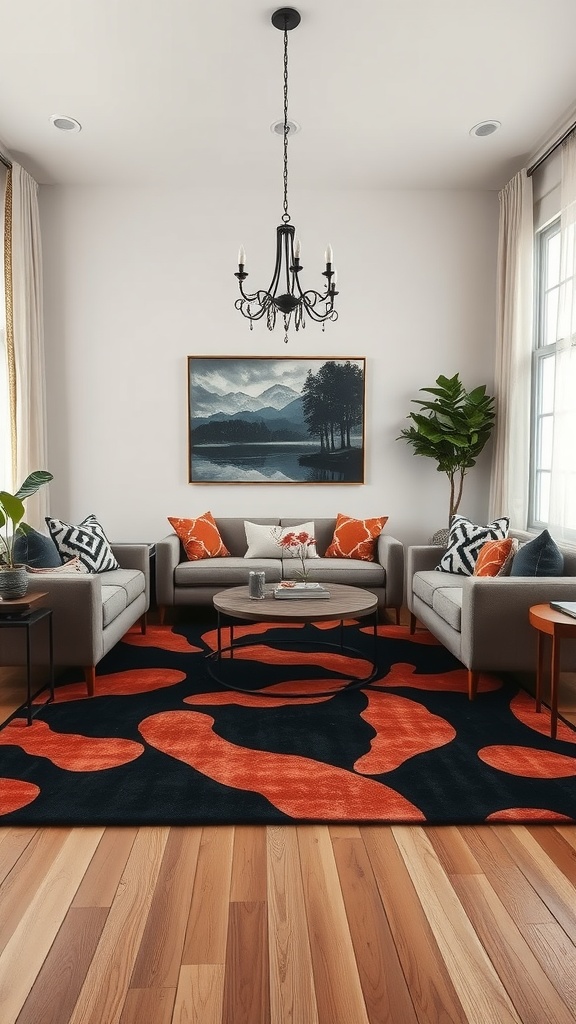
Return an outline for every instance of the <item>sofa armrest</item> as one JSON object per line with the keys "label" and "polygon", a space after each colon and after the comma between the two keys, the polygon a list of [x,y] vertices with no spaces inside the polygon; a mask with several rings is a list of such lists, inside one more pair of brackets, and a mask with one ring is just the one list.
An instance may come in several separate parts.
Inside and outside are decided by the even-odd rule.
{"label": "sofa armrest", "polygon": [[400,608],[403,602],[404,590],[404,546],[399,540],[385,533],[381,533],[378,539],[377,548],[377,559],[386,571],[386,606]]}
{"label": "sofa armrest", "polygon": [[181,560],[181,543],[176,534],[170,534],[156,543],[156,602],[159,607],[174,605],[175,601],[174,570]]}
{"label": "sofa armrest", "polygon": [[[62,575],[37,573],[30,579],[29,592],[47,593],[43,603],[53,611],[54,660],[56,664],[87,666],[95,665],[103,656],[103,637],[102,582],[99,574],[71,574]],[[59,660],[59,653],[64,651],[67,655]]]}
{"label": "sofa armrest", "polygon": [[492,651],[512,645],[518,650],[525,646],[532,650],[535,646],[536,631],[529,625],[528,612],[530,607],[541,603],[548,604],[552,600],[573,600],[576,589],[576,577],[490,577],[463,577],[461,626],[462,656],[464,663],[475,668],[484,651]]}
{"label": "sofa armrest", "polygon": [[417,545],[408,547],[406,562],[408,589],[411,593],[412,585],[412,578],[414,574],[419,571],[429,571],[435,569],[446,549],[441,545]]}

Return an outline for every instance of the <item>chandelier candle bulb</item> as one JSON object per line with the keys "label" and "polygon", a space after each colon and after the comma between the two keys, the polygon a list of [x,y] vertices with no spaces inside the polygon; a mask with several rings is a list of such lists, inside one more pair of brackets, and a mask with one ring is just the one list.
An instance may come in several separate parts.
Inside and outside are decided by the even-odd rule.
{"label": "chandelier candle bulb", "polygon": [[238,263],[240,267],[244,266],[246,262],[246,255],[245,250],[242,245],[239,250],[238,259]]}
{"label": "chandelier candle bulb", "polygon": [[294,246],[294,256],[296,260],[300,260],[301,250],[301,244],[299,239],[296,239]]}
{"label": "chandelier candle bulb", "polygon": [[331,266],[333,259],[333,253],[332,249],[330,245],[328,245],[325,252],[325,262],[327,267]]}

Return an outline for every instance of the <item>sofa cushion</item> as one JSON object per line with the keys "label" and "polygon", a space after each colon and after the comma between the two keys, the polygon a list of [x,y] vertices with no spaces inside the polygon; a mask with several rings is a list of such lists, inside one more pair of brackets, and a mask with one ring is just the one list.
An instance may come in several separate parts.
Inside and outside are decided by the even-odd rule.
{"label": "sofa cushion", "polygon": [[[311,582],[334,583],[354,586],[367,587],[375,586],[384,588],[386,581],[386,572],[380,563],[356,559],[330,558],[317,558],[311,562],[309,568]],[[293,560],[282,560],[283,579],[298,580],[298,571],[300,567],[300,563]]]}
{"label": "sofa cushion", "polygon": [[489,540],[496,540],[505,538],[508,532],[509,522],[509,517],[502,517],[485,526],[478,526],[462,515],[454,515],[451,522],[447,548],[440,562],[436,568],[439,571],[467,575],[472,575],[477,557],[482,546]]}
{"label": "sofa cushion", "polygon": [[77,526],[69,524],[57,519],[46,517],[46,524],[63,562],[77,555],[89,573],[99,573],[119,568],[119,564],[113,553],[103,528],[95,516],[91,513]]}
{"label": "sofa cushion", "polygon": [[562,576],[564,569],[564,556],[547,530],[543,530],[542,533],[529,542],[521,546],[513,559],[510,576],[528,576],[532,577],[549,576]]}
{"label": "sofa cushion", "polygon": [[123,589],[126,595],[126,605],[130,604],[141,594],[145,591],[146,581],[144,574],[140,569],[130,569],[118,568],[120,569],[100,574],[102,586],[110,586]]}
{"label": "sofa cushion", "polygon": [[[281,541],[288,535],[292,533],[306,533],[309,537],[314,538],[314,522],[305,522],[292,527],[283,527],[257,524],[250,521],[244,521],[244,525],[248,547],[244,556],[248,559],[261,558],[288,558],[299,557],[295,552],[281,546]],[[317,558],[315,544],[308,544],[306,558]]]}
{"label": "sofa cushion", "polygon": [[126,592],[123,587],[107,585],[102,587],[102,620],[104,629],[111,624],[126,608],[128,604]]}
{"label": "sofa cushion", "polygon": [[338,513],[333,538],[325,553],[325,558],[350,558],[371,561],[375,560],[376,542],[388,518],[387,516],[360,520]]}
{"label": "sofa cushion", "polygon": [[62,566],[62,561],[54,540],[49,536],[44,535],[30,527],[26,534],[19,533],[16,537],[14,543],[14,560],[18,563],[22,563],[33,568],[40,569],[54,568]]}
{"label": "sofa cushion", "polygon": [[435,591],[440,588],[446,588],[451,587],[458,588],[462,588],[462,576],[455,574],[440,573],[436,569],[432,570],[422,570],[415,573],[412,582],[412,591],[417,597],[430,607],[433,607],[433,599]]}
{"label": "sofa cushion", "polygon": [[174,580],[176,587],[187,587],[208,586],[222,588],[229,586],[240,586],[248,584],[248,576],[250,571],[265,571],[265,583],[278,583],[282,577],[282,562],[280,558],[274,559],[255,559],[248,563],[243,557],[230,556],[226,558],[206,559],[194,562],[182,562],[174,569]]}
{"label": "sofa cushion", "polygon": [[500,540],[487,541],[481,548],[474,566],[473,576],[493,577],[509,575],[514,557],[518,549],[518,541],[514,538],[510,537]]}
{"label": "sofa cushion", "polygon": [[459,632],[461,628],[462,598],[463,591],[461,586],[459,587],[440,587],[435,590],[433,595],[432,608],[446,623]]}
{"label": "sofa cushion", "polygon": [[209,511],[194,519],[167,517],[169,522],[182,543],[186,556],[190,561],[201,560],[208,558],[225,557],[230,554],[224,543],[212,514]]}

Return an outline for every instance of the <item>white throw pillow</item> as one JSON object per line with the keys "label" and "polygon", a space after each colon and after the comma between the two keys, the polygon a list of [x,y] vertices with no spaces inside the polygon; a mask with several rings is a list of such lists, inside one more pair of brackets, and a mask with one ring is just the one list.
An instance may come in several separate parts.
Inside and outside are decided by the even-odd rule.
{"label": "white throw pillow", "polygon": [[[256,524],[246,520],[244,524],[248,548],[244,556],[246,558],[287,558],[298,557],[297,553],[281,547],[279,541],[288,533],[295,533],[306,532],[309,536],[314,537],[314,523],[310,522],[283,528],[275,526]],[[308,545],[307,558],[318,558],[315,544]]]}

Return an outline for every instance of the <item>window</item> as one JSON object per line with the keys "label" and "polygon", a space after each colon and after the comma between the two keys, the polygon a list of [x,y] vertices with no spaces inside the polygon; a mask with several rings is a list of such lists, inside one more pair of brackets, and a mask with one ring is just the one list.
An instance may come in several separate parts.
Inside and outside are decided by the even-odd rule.
{"label": "window", "polygon": [[6,343],[6,313],[4,283],[4,209],[6,178],[6,168],[0,162],[0,488],[13,491],[12,468],[10,408],[8,366]]}
{"label": "window", "polygon": [[[575,270],[572,260],[561,256],[561,222],[558,216],[535,234],[535,330],[532,372],[532,432],[530,498],[530,526],[541,529],[549,525],[553,517],[551,506],[553,459],[557,459],[559,434],[565,425],[565,420],[559,412],[559,383],[556,379],[562,335],[571,333],[570,318],[566,318],[563,306],[571,305],[573,290],[576,286]],[[566,538],[576,539],[576,504],[569,499],[576,485],[574,474],[564,465],[563,469],[567,517],[562,524],[566,531]],[[572,252],[572,245],[566,245],[566,252]],[[554,472],[558,472],[557,461]]]}

